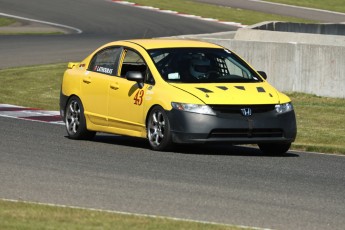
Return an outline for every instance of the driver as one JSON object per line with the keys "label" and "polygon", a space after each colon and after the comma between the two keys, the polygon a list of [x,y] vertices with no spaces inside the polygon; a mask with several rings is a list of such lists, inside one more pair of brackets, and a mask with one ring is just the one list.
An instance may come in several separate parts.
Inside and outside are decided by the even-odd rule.
{"label": "driver", "polygon": [[197,54],[193,55],[191,62],[190,60],[190,65],[189,69],[190,73],[194,78],[198,79],[207,78],[207,74],[211,69],[211,63],[209,59],[207,58],[202,54]]}

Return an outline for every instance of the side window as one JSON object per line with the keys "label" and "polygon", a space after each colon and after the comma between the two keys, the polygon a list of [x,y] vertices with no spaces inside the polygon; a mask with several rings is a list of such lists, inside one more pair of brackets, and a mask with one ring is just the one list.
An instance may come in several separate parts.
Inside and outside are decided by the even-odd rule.
{"label": "side window", "polygon": [[226,64],[231,75],[234,75],[240,77],[249,79],[250,77],[251,79],[251,73],[243,67],[242,66],[241,64],[234,60],[230,60],[226,59]]}
{"label": "side window", "polygon": [[131,50],[125,50],[125,56],[122,64],[120,77],[125,77],[127,72],[130,71],[136,71],[141,72],[144,77],[146,83],[150,84],[154,84],[154,80],[152,75],[143,58],[137,53]]}
{"label": "side window", "polygon": [[107,48],[100,51],[93,57],[90,63],[89,70],[92,71],[101,73],[109,75],[116,75],[118,68],[118,63],[122,48],[118,47],[110,47],[112,48]]}

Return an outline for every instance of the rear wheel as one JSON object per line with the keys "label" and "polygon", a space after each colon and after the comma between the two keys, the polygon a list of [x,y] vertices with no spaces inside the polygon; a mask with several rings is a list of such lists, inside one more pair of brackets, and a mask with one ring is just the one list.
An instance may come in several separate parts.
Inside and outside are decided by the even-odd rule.
{"label": "rear wheel", "polygon": [[91,139],[95,136],[96,132],[91,131],[87,130],[86,123],[83,106],[79,98],[74,96],[72,96],[69,100],[67,104],[66,111],[65,122],[66,128],[69,138],[74,139]]}
{"label": "rear wheel", "polygon": [[155,106],[151,111],[149,114],[147,125],[147,132],[148,138],[150,145],[153,150],[162,151],[170,150],[173,145],[172,140],[170,129],[170,125],[169,120],[163,108],[159,106]]}
{"label": "rear wheel", "polygon": [[291,143],[261,143],[263,144],[258,144],[259,147],[262,152],[266,154],[273,155],[281,155],[286,153],[289,149],[291,145]]}

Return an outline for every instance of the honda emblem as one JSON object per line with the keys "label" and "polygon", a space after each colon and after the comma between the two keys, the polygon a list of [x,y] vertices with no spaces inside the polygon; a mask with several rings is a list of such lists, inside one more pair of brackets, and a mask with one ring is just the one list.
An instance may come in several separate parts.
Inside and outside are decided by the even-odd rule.
{"label": "honda emblem", "polygon": [[247,117],[252,115],[252,111],[251,108],[242,108],[241,111],[242,115]]}

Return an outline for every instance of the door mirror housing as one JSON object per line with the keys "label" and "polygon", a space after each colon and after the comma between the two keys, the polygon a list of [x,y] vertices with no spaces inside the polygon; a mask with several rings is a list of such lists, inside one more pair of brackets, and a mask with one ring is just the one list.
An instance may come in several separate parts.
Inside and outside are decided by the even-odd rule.
{"label": "door mirror housing", "polygon": [[68,65],[68,69],[72,69],[76,66],[80,64],[79,62],[69,62]]}
{"label": "door mirror housing", "polygon": [[258,71],[258,72],[266,81],[267,77],[267,74],[263,71]]}
{"label": "door mirror housing", "polygon": [[144,84],[144,78],[141,72],[137,71],[128,71],[125,76],[127,80],[132,81],[133,81],[137,82],[140,89],[143,88]]}

